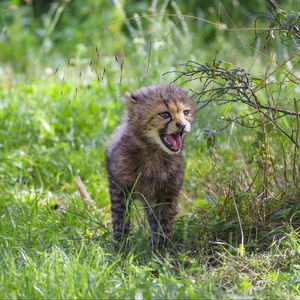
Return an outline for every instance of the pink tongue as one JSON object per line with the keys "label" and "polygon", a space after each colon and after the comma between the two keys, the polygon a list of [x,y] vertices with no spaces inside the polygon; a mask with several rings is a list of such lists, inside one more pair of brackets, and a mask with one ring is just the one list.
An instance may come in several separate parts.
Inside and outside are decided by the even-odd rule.
{"label": "pink tongue", "polygon": [[167,134],[166,137],[167,141],[172,145],[172,149],[176,151],[180,150],[182,146],[182,138],[180,134],[176,134],[172,135],[171,134]]}

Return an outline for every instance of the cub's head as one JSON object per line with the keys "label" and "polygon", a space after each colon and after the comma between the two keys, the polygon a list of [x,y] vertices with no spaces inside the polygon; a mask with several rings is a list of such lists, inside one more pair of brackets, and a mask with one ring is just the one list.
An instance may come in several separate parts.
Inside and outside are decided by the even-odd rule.
{"label": "cub's head", "polygon": [[170,154],[176,154],[182,151],[184,135],[191,130],[191,125],[194,120],[195,114],[195,109],[193,103],[186,92],[174,84],[161,84],[153,86],[144,87],[134,93],[126,93],[125,96],[128,112],[128,121],[136,134],[143,137],[148,142],[156,144],[164,151]]}

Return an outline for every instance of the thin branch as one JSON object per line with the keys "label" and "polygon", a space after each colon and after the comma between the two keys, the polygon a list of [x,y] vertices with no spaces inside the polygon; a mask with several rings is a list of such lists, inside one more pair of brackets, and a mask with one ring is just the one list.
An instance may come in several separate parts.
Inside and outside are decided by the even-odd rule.
{"label": "thin branch", "polygon": [[273,0],[267,0],[267,1],[273,10],[276,10],[278,7],[277,3]]}
{"label": "thin branch", "polygon": [[[192,61],[188,61],[185,65],[185,69],[173,72],[178,74],[174,81],[180,80],[186,83],[193,81],[200,81],[201,84],[198,90],[192,90],[193,96],[196,100],[200,110],[211,103],[215,103],[219,105],[240,103],[246,105],[251,109],[249,114],[245,116],[239,116],[232,118],[222,119],[230,123],[235,122],[240,125],[250,128],[258,127],[255,123],[247,123],[247,116],[258,113],[265,119],[259,121],[264,123],[269,122],[278,129],[279,132],[285,136],[299,149],[298,141],[294,139],[292,134],[283,129],[278,123],[277,120],[285,116],[296,117],[300,117],[300,112],[265,104],[262,103],[256,93],[262,89],[266,89],[268,86],[262,78],[258,83],[257,79],[252,79],[251,75],[247,73],[241,68],[233,68],[222,65],[222,63],[214,60],[212,64],[202,64]],[[261,80],[263,83],[263,87],[261,87]],[[253,122],[253,120],[248,121]],[[226,125],[223,129],[227,127]]]}
{"label": "thin branch", "polygon": [[90,196],[87,190],[80,177],[81,176],[75,176],[74,180],[75,180],[78,190],[80,194],[81,198],[85,204],[88,209],[94,208],[95,207],[95,203],[94,202]]}

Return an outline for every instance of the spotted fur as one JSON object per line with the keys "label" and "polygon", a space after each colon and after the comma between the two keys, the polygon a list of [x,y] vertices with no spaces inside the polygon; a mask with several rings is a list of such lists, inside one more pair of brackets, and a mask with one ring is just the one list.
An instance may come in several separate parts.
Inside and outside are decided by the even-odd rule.
{"label": "spotted fur", "polygon": [[[147,218],[152,231],[152,243],[153,247],[164,244],[172,229],[172,225],[177,212],[177,202],[183,179],[184,167],[182,147],[177,149],[180,145],[180,141],[176,143],[173,136],[183,140],[184,134],[190,131],[195,112],[193,104],[185,91],[174,84],[160,84],[155,86],[145,87],[132,94],[126,92],[125,97],[127,109],[126,115],[121,125],[117,128],[108,145],[106,153],[106,160],[111,201],[111,208],[113,227],[113,236],[116,241],[125,241],[130,231],[130,222],[129,215],[132,199],[137,198],[144,203]],[[171,117],[167,119],[168,113]],[[175,145],[172,150],[172,143]],[[172,142],[168,143],[168,138]]]}

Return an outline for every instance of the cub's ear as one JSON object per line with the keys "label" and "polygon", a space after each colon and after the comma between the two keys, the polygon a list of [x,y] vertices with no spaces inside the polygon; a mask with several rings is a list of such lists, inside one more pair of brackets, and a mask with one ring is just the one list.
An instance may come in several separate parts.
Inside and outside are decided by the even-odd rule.
{"label": "cub's ear", "polygon": [[128,92],[126,92],[124,96],[125,100],[127,105],[133,105],[137,103],[139,101],[137,96]]}

